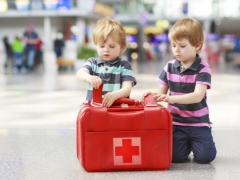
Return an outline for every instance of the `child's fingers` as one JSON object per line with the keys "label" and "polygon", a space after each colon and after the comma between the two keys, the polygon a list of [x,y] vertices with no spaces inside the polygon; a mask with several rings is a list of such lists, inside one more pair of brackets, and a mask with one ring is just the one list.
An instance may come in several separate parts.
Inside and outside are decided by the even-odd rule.
{"label": "child's fingers", "polygon": [[145,97],[150,94],[152,94],[152,92],[147,92],[143,94],[143,97]]}
{"label": "child's fingers", "polygon": [[92,83],[93,88],[94,88],[98,89],[101,84],[102,84],[102,80],[100,78],[98,79],[93,79],[91,85]]}
{"label": "child's fingers", "polygon": [[163,101],[166,102],[170,101],[169,100],[168,96],[167,96],[165,97],[164,97]]}
{"label": "child's fingers", "polygon": [[157,95],[153,95],[154,100],[155,99],[157,99],[161,96],[159,95],[155,94]]}
{"label": "child's fingers", "polygon": [[165,98],[165,96],[161,95],[157,95],[159,96],[155,96],[157,97],[157,101],[163,101]]}

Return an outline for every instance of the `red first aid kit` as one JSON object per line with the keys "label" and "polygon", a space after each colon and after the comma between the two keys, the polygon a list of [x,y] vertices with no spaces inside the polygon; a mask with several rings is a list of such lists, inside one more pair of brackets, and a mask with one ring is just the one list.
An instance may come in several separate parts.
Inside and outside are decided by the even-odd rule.
{"label": "red first aid kit", "polygon": [[137,100],[125,98],[119,99],[109,108],[101,106],[102,98],[102,90],[101,88],[93,90],[93,100],[94,101],[82,104],[77,118],[76,135],[76,144],[77,156],[84,169],[89,172],[97,171],[150,170],[164,170],[170,168],[172,157],[172,120],[171,115],[167,109],[156,103],[152,95],[150,94],[143,100],[141,102]]}

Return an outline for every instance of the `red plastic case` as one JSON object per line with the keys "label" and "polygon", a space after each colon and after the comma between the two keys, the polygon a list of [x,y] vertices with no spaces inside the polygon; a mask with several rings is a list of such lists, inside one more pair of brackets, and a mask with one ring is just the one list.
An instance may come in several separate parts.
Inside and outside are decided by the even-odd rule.
{"label": "red plastic case", "polygon": [[[132,99],[123,98],[116,101],[111,107],[108,108],[100,106],[99,99],[97,103],[84,103],[81,107],[77,118],[76,135],[76,143],[77,157],[85,170],[90,172],[95,171],[104,171],[155,170],[164,170],[170,168],[172,157],[172,120],[171,115],[167,109],[157,104],[153,99],[152,95],[148,95],[142,102]],[[99,94],[100,89],[95,90],[94,94]]]}

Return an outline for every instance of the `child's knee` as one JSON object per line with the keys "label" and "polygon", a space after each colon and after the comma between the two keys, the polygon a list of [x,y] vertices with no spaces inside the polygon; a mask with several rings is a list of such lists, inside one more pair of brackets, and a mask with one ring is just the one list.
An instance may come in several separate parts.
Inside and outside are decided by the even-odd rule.
{"label": "child's knee", "polygon": [[203,164],[207,164],[211,162],[215,159],[216,155],[216,150],[211,151],[213,152],[208,152],[202,153],[198,155],[194,155],[194,160],[198,163]]}
{"label": "child's knee", "polygon": [[176,154],[176,153],[172,155],[172,163],[183,163],[187,161],[188,157],[188,155]]}

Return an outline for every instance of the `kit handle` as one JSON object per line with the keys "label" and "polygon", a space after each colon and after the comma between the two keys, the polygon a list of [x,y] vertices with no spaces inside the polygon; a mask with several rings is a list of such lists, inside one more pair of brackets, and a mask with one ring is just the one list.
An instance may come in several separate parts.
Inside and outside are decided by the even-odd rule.
{"label": "kit handle", "polygon": [[156,100],[154,98],[152,93],[147,95],[146,95],[143,100],[145,104],[145,106],[149,107],[153,107],[158,106],[158,104]]}
{"label": "kit handle", "polygon": [[[93,98],[91,102],[91,105],[95,107],[102,107],[102,99],[103,101],[102,94],[103,84],[101,84],[98,89],[94,88],[93,89]],[[113,102],[112,106],[122,105],[125,104],[129,106],[137,105],[141,103],[139,101],[135,99],[125,98],[121,98],[117,99],[117,100]]]}

